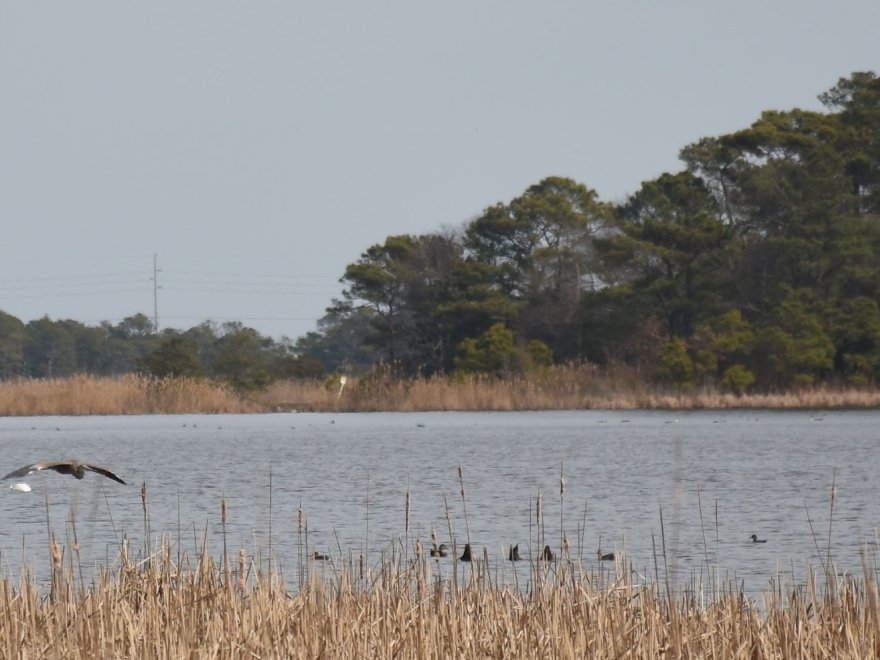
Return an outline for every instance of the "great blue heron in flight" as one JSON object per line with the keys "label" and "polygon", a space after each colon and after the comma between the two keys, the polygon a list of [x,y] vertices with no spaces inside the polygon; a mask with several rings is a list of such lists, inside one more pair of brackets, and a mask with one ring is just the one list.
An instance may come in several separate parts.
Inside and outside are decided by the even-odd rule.
{"label": "great blue heron in flight", "polygon": [[23,477],[37,471],[44,470],[53,470],[61,474],[66,474],[71,475],[79,479],[83,479],[86,471],[91,471],[102,475],[122,484],[127,483],[110,470],[104,467],[87,463],[81,463],[73,459],[64,461],[53,461],[43,462],[27,465],[8,474],[3,477],[4,480],[15,477]]}

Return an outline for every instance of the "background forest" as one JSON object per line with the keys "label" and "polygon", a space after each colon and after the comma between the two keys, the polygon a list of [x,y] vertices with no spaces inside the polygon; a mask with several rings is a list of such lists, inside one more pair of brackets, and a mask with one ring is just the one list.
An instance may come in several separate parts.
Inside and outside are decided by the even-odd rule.
{"label": "background forest", "polygon": [[396,235],[368,248],[341,276],[346,287],[314,331],[296,340],[275,341],[239,324],[203,324],[185,331],[169,329],[156,333],[150,320],[140,313],[116,325],[86,326],[75,321],[38,320],[26,323],[0,312],[0,378],[140,372],[156,375],[211,376],[245,389],[260,388],[278,378],[318,377],[327,372],[363,373],[379,365],[402,376],[479,372],[506,375],[578,362],[632,366],[656,382],[684,387],[707,385],[735,392],[780,390],[820,382],[874,384],[880,373],[880,80],[872,72],[855,73],[819,97],[827,111],[766,111],[750,128],[687,145],[680,153],[685,169],[649,180],[620,205],[602,201],[587,185],[562,177],[546,177],[511,201],[491,206],[463,226],[423,235]]}

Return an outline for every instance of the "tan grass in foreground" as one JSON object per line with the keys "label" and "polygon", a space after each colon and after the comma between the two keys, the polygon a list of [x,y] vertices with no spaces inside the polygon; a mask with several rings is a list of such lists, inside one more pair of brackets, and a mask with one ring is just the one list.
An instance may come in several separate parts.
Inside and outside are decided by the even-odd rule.
{"label": "tan grass in foreground", "polygon": [[678,392],[649,386],[633,372],[619,369],[602,370],[587,365],[575,367],[557,367],[535,375],[502,379],[480,376],[398,379],[387,377],[348,378],[340,396],[339,380],[332,378],[322,381],[279,381],[260,393],[239,393],[220,383],[195,379],[152,379],[135,375],[106,378],[83,376],[60,379],[23,379],[0,382],[0,416],[47,415],[94,415],[169,413],[244,413],[301,410],[306,411],[422,411],[598,409],[719,409],[752,408],[791,409],[880,408],[880,389],[821,387],[776,394],[749,394],[741,396],[709,390]]}
{"label": "tan grass in foreground", "polygon": [[494,585],[485,564],[457,565],[463,587],[437,578],[430,559],[390,563],[362,579],[354,567],[325,563],[311,565],[311,580],[297,593],[288,592],[282,579],[256,574],[244,550],[233,567],[206,555],[191,569],[185,558],[176,566],[167,544],[149,561],[138,565],[123,557],[117,573],[101,575],[92,589],[76,585],[72,569],[65,574],[57,547],[51,594],[42,596],[30,580],[0,579],[0,656],[11,657],[92,658],[260,657],[265,658],[585,658],[710,658],[869,658],[880,654],[880,622],[876,586],[868,570],[865,582],[845,581],[838,591],[820,597],[812,586],[785,603],[774,596],[760,608],[734,592],[705,605],[685,596],[668,602],[655,587],[635,585],[623,576],[609,584],[583,573],[567,560],[533,567],[533,586],[528,592]]}

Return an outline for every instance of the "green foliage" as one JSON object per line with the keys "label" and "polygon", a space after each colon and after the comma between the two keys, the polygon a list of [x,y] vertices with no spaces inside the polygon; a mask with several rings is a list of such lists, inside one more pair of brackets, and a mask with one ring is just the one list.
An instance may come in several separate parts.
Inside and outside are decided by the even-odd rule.
{"label": "green foliage", "polygon": [[202,375],[203,369],[198,353],[198,347],[193,340],[183,335],[175,333],[163,337],[156,349],[140,361],[152,376],[159,377],[197,377]]}
{"label": "green foliage", "polygon": [[866,384],[875,381],[880,373],[880,311],[877,301],[865,296],[857,296],[844,301],[831,316],[832,320],[831,332],[836,349],[835,367],[849,381],[854,384]]}
{"label": "green foliage", "polygon": [[530,370],[552,365],[553,357],[550,348],[544,343],[538,340],[532,340],[524,348],[517,345],[512,331],[500,323],[496,323],[477,338],[469,338],[462,341],[459,346],[458,354],[455,359],[456,371],[464,373],[486,373],[500,376],[526,372]]}
{"label": "green foliage", "polygon": [[553,353],[550,347],[542,341],[533,339],[529,341],[526,347],[526,352],[528,356],[529,365],[533,369],[546,368],[552,366],[554,362]]}
{"label": "green foliage", "polygon": [[721,381],[721,388],[741,395],[753,385],[757,381],[754,373],[744,366],[740,364],[734,364],[726,369],[723,374]]}
{"label": "green foliage", "polygon": [[693,345],[696,356],[695,360],[702,375],[713,379],[720,376],[724,381],[724,375],[731,366],[741,366],[749,361],[756,343],[755,333],[751,325],[738,309],[732,309],[708,320],[706,324],[700,327],[693,341]]}
{"label": "green foliage", "polygon": [[834,345],[817,316],[811,312],[796,292],[791,292],[777,309],[772,320],[758,332],[755,361],[760,381],[769,387],[786,388],[810,385],[830,373],[834,362]]}
{"label": "green foliage", "polygon": [[659,363],[658,374],[662,379],[682,387],[692,386],[695,382],[697,373],[693,361],[689,355],[684,341],[676,338],[666,342],[661,351]]}
{"label": "green foliage", "polygon": [[52,320],[47,317],[25,324],[11,315],[0,312],[0,379],[18,376],[35,377],[61,377],[75,374],[112,375],[144,371],[155,377],[178,376],[196,377],[206,375],[223,380],[242,390],[263,388],[276,378],[308,379],[321,377],[326,370],[319,359],[303,352],[300,346],[285,338],[277,342],[237,323],[227,323],[220,327],[208,321],[186,331],[167,329],[160,335],[153,333],[153,323],[143,314],[134,315],[115,325],[105,322],[94,328],[72,320]]}
{"label": "green foliage", "polygon": [[507,204],[497,204],[488,208],[465,229],[464,245],[470,258],[484,268],[484,276],[496,298],[492,299],[496,308],[501,308],[497,296],[509,301],[505,309],[498,309],[495,319],[503,318],[519,335],[538,338],[553,346],[554,352],[562,359],[580,359],[584,356],[585,333],[579,318],[584,293],[600,285],[600,264],[595,247],[596,240],[611,229],[613,211],[611,205],[599,201],[596,192],[581,184],[563,177],[547,177]]}
{"label": "green foliage", "polygon": [[25,352],[25,345],[27,341],[27,332],[25,326],[20,320],[13,316],[0,311],[0,380],[24,374],[26,369]]}
{"label": "green foliage", "polygon": [[520,371],[522,367],[521,354],[515,345],[513,332],[500,323],[496,323],[478,338],[471,338],[463,340],[459,346],[458,355],[455,359],[455,365],[457,370],[468,373],[480,372],[499,375]]}
{"label": "green foliage", "polygon": [[685,171],[676,175],[664,174],[654,181],[646,182],[620,211],[619,232],[598,244],[607,263],[614,268],[614,278],[630,292],[632,304],[650,307],[650,311],[632,310],[640,316],[656,315],[663,324],[669,337],[691,337],[698,322],[723,304],[723,295],[731,286],[730,275],[723,268],[734,234],[722,220],[715,202],[702,181]]}
{"label": "green foliage", "polygon": [[241,327],[237,324],[227,324],[227,332],[217,341],[217,350],[213,361],[210,366],[211,374],[225,380],[236,389],[242,391],[265,389],[273,379],[265,359],[265,340],[253,329]]}

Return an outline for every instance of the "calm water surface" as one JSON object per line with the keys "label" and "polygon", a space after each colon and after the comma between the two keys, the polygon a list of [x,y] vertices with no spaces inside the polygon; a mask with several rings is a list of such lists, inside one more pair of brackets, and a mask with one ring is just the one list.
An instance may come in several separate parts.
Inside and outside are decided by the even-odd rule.
{"label": "calm water surface", "polygon": [[[752,593],[776,579],[799,584],[808,565],[819,568],[829,549],[838,571],[862,575],[862,548],[874,565],[880,509],[877,481],[880,412],[867,411],[825,412],[690,412],[578,411],[574,412],[317,414],[0,418],[1,473],[32,462],[72,457],[109,466],[130,484],[126,487],[91,473],[82,481],[48,471],[25,478],[33,492],[0,491],[0,547],[4,571],[16,574],[25,562],[39,577],[48,573],[47,535],[72,546],[71,520],[75,520],[82,561],[87,567],[114,560],[123,532],[134,552],[142,552],[146,536],[139,486],[147,484],[150,543],[166,532],[176,551],[194,555],[205,539],[217,555],[222,547],[221,497],[228,499],[227,544],[236,556],[238,547],[273,552],[281,569],[296,574],[306,541],[298,532],[298,510],[302,508],[308,528],[308,548],[348,558],[365,551],[375,563],[396,544],[407,546],[405,495],[410,492],[409,545],[417,538],[428,548],[433,527],[440,541],[461,548],[468,539],[481,556],[484,548],[497,572],[513,574],[506,556],[508,544],[519,543],[522,555],[536,555],[535,500],[541,494],[545,540],[558,552],[561,526],[589,568],[598,550],[619,552],[650,581],[655,578],[655,547],[661,579],[663,542],[671,577],[680,586],[694,576],[706,578],[706,562],[719,575],[737,579]],[[457,474],[463,470],[466,515]],[[751,533],[768,540],[766,544],[751,544]],[[565,479],[564,497],[560,498],[560,471]],[[837,488],[831,513],[831,480]],[[515,570],[529,573],[524,561]]]}

